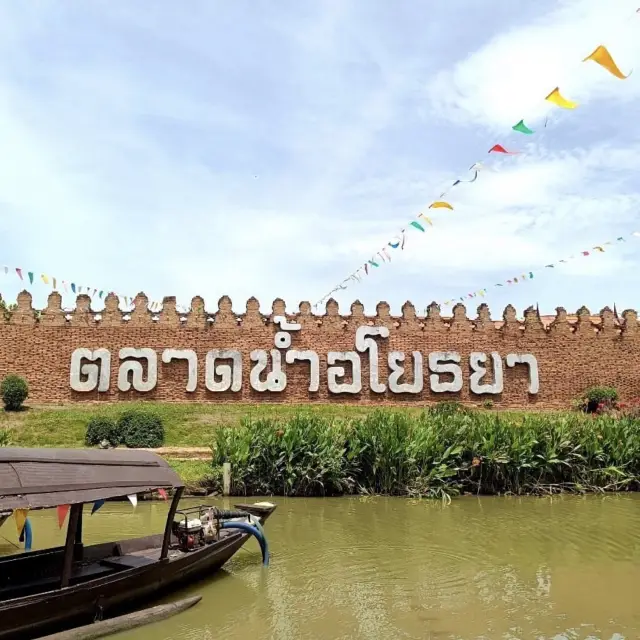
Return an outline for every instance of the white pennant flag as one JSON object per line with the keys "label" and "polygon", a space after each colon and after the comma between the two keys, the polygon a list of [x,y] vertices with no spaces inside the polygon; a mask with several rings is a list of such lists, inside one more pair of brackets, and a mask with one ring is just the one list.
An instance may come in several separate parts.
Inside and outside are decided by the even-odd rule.
{"label": "white pennant flag", "polygon": [[134,508],[137,506],[137,496],[136,494],[132,494],[127,496]]}

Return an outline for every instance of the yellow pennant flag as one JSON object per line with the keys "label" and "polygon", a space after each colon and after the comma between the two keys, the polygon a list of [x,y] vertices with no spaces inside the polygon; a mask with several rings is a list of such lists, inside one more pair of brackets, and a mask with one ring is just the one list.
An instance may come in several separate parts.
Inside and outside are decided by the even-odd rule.
{"label": "yellow pennant flag", "polygon": [[429,207],[430,208],[446,208],[452,210],[453,210],[453,207],[447,202],[441,201],[437,201],[432,203]]}
{"label": "yellow pennant flag", "polygon": [[594,246],[593,249],[596,250],[600,252],[604,252],[604,249],[600,246]]}
{"label": "yellow pennant flag", "polygon": [[627,79],[629,74],[625,76],[619,69],[606,47],[600,44],[592,53],[583,60],[582,62],[592,60],[604,68],[617,78],[621,79]]}
{"label": "yellow pennant flag", "polygon": [[49,282],[49,281],[48,277],[44,274],[42,274],[41,277],[44,284],[48,284]]}
{"label": "yellow pennant flag", "polygon": [[21,534],[26,522],[27,516],[29,509],[23,508],[15,509],[13,513],[16,523],[17,531],[19,536]]}
{"label": "yellow pennant flag", "polygon": [[427,222],[430,226],[433,226],[432,220],[428,217],[421,213],[417,216]]}
{"label": "yellow pennant flag", "polygon": [[544,99],[551,102],[559,107],[567,109],[575,109],[578,105],[577,103],[566,99],[560,94],[558,86]]}

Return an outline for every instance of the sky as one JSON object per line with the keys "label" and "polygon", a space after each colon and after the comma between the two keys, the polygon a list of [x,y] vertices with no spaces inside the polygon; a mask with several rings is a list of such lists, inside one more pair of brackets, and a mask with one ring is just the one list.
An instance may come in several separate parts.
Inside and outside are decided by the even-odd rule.
{"label": "sky", "polygon": [[[216,311],[219,297],[229,295],[237,312],[244,312],[247,298],[256,296],[267,314],[274,298],[283,298],[292,313],[301,301],[315,303],[386,245],[391,259],[333,295],[345,314],[357,298],[371,314],[380,300],[388,302],[394,315],[408,299],[420,313],[432,300],[440,303],[486,287],[487,297],[466,302],[470,315],[485,300],[496,319],[510,302],[520,313],[532,303],[548,314],[561,305],[571,312],[585,304],[593,313],[605,306],[636,309],[640,256],[640,206],[640,70],[621,81],[593,62],[580,62],[599,45],[605,45],[624,74],[640,65],[640,3],[626,0],[482,0],[271,0],[194,0],[187,4],[158,0],[152,5],[124,0],[35,1],[0,3],[0,232],[2,240],[0,293],[10,303],[26,285],[41,308],[51,290],[39,276],[56,277],[66,307],[74,307],[74,295],[61,289],[61,281],[131,297],[143,290],[153,302],[173,294],[185,308],[195,294],[204,297],[207,310]],[[473,184],[461,184],[446,196],[455,210],[434,209],[426,233],[408,229],[403,252],[386,244],[457,178],[470,179],[469,167],[479,160],[489,165]],[[543,99],[555,87],[580,106],[574,110],[558,109]],[[496,143],[522,154],[497,158],[486,152]],[[535,277],[513,286],[494,287],[531,270]],[[527,137],[510,129],[521,119],[537,133]],[[585,250],[591,253],[551,269],[544,266]],[[35,274],[33,286],[17,278],[15,266]],[[590,250],[611,240],[604,253]]]}

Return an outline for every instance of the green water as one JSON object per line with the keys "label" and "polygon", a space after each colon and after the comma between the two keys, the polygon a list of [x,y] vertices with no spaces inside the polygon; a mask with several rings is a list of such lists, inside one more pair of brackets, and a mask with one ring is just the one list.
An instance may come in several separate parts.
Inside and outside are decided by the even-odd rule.
{"label": "green water", "polygon": [[[117,640],[199,640],[253,638],[295,639],[402,638],[447,639],[635,639],[640,637],[640,495],[578,498],[460,498],[447,505],[437,502],[414,502],[403,499],[273,499],[279,507],[265,526],[273,557],[270,568],[262,569],[258,545],[253,540],[215,577],[190,586],[164,601],[199,593],[204,599],[196,607],[171,619],[113,637]],[[90,543],[162,531],[167,506],[162,503],[140,503],[135,512],[130,505],[109,503],[85,522],[85,540]],[[54,511],[32,514],[35,548],[63,543]],[[15,528],[9,520],[0,533],[15,541]],[[0,540],[0,552],[9,552],[9,544]]]}

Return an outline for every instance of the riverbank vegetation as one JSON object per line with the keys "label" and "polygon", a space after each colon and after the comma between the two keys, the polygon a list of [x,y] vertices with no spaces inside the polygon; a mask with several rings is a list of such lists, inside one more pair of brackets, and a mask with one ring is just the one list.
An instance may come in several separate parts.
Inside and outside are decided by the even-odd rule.
{"label": "riverbank vegetation", "polygon": [[343,419],[314,415],[297,415],[285,420],[247,419],[237,428],[221,427],[214,434],[212,480],[218,490],[223,462],[232,463],[232,493],[252,495],[310,495],[377,494],[436,497],[446,497],[464,493],[481,494],[550,494],[562,492],[626,491],[640,488],[640,420],[625,415],[572,413],[554,414],[512,414],[466,409],[446,403],[418,414],[378,411],[361,418]]}

